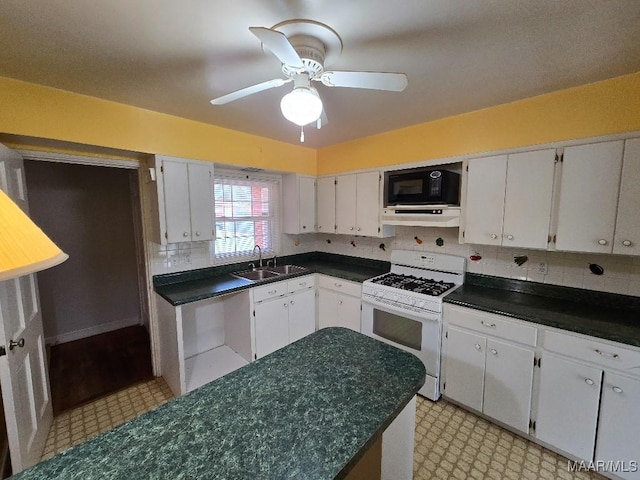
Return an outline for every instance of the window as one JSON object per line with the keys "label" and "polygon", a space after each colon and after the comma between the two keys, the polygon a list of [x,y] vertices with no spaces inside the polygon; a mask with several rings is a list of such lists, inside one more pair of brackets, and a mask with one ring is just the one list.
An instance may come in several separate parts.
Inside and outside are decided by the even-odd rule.
{"label": "window", "polygon": [[258,245],[262,248],[263,257],[276,254],[279,249],[279,239],[280,235],[278,198],[279,190],[279,180],[275,177],[255,177],[230,173],[215,174],[214,185],[215,228],[216,236],[213,246],[213,263],[226,263],[230,260],[241,260],[245,258],[253,258],[254,245]]}

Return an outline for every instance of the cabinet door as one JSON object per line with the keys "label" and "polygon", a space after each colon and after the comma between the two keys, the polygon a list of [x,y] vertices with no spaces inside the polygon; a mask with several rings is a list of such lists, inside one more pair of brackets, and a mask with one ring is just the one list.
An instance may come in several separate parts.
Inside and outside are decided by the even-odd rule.
{"label": "cabinet door", "polygon": [[582,460],[589,461],[593,459],[602,370],[560,358],[550,354],[544,354],[541,360],[540,385],[535,433],[536,437]]}
{"label": "cabinet door", "polygon": [[336,292],[329,290],[320,288],[318,291],[318,329],[333,326],[339,326],[338,309],[338,295]]}
{"label": "cabinet door", "polygon": [[357,174],[356,185],[357,198],[356,203],[356,234],[366,236],[377,236],[379,233],[380,222],[379,218],[380,208],[380,200],[379,196],[380,188],[380,176],[379,172],[369,172]]}
{"label": "cabinet door", "polygon": [[214,236],[213,215],[213,205],[212,166],[205,164],[194,163],[188,165],[190,209],[191,227],[191,241],[204,241],[213,240]]}
{"label": "cabinet door", "polygon": [[289,343],[289,328],[288,313],[289,307],[288,298],[283,297],[272,300],[259,303],[254,306],[255,316],[255,332],[256,358],[260,358],[268,354],[285,346]]}
{"label": "cabinet door", "polygon": [[534,351],[491,339],[487,339],[484,385],[483,413],[527,434],[528,432],[531,408]]}
{"label": "cabinet door", "polygon": [[[640,409],[638,409],[638,399],[640,399],[640,379],[605,372],[603,382],[598,429],[598,436],[596,450],[596,460],[609,461],[619,461],[624,462],[626,467],[630,468],[629,462],[633,460],[640,461],[640,448],[637,438],[640,427]],[[640,474],[636,472],[617,472],[616,474],[623,478],[636,479],[640,478]]]}
{"label": "cabinet door", "polygon": [[507,155],[501,155],[492,157],[473,159],[468,162],[467,191],[465,210],[465,218],[464,237],[466,243],[500,245],[502,240],[502,232],[507,164]]}
{"label": "cabinet door", "polygon": [[556,248],[560,250],[586,252],[611,253],[616,216],[623,148],[623,141],[615,141],[602,143],[569,147],[565,148],[560,186]]}
{"label": "cabinet door", "polygon": [[356,174],[336,176],[336,233],[341,234],[355,234],[356,223],[357,179]]}
{"label": "cabinet door", "polygon": [[624,155],[616,224],[613,250],[613,254],[640,255],[640,223],[638,219],[638,207],[640,203],[640,139],[632,139],[625,142]]}
{"label": "cabinet door", "polygon": [[547,249],[551,213],[556,153],[553,149],[508,155],[504,209],[502,246],[543,249]]}
{"label": "cabinet door", "polygon": [[296,293],[288,297],[289,303],[289,342],[293,342],[314,332],[316,327],[315,302],[315,289],[307,289]]}
{"label": "cabinet door", "polygon": [[463,331],[453,327],[449,327],[446,342],[446,375],[445,392],[448,397],[462,404],[478,411],[482,411],[483,401],[485,355],[486,343],[486,338],[482,336]]}
{"label": "cabinet door", "polygon": [[317,232],[335,233],[336,216],[335,206],[336,204],[336,192],[335,177],[326,177],[317,179]]}
{"label": "cabinet door", "polygon": [[191,241],[191,222],[190,209],[189,182],[187,164],[183,162],[179,162],[164,160],[162,162],[162,172],[164,187],[164,201],[166,225],[165,237],[168,243],[176,243],[180,242]]}
{"label": "cabinet door", "polygon": [[337,308],[338,312],[339,326],[348,328],[361,333],[361,299],[357,297],[353,297],[344,295],[337,295]]}
{"label": "cabinet door", "polygon": [[309,177],[298,177],[298,183],[299,215],[299,233],[310,233],[315,231],[316,217],[315,219],[316,206],[315,178]]}

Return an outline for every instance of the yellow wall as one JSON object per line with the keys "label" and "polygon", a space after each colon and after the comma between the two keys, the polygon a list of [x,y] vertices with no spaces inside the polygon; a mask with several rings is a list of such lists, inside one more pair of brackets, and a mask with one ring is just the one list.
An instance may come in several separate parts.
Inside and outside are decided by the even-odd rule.
{"label": "yellow wall", "polygon": [[320,149],[317,156],[317,171],[319,175],[469,154],[626,132],[640,131],[640,72],[552,93],[417,125]]}
{"label": "yellow wall", "polygon": [[0,132],[7,134],[40,138],[140,152],[160,154],[269,169],[311,174],[316,174],[316,150],[306,148],[139,108],[7,78],[0,77]]}

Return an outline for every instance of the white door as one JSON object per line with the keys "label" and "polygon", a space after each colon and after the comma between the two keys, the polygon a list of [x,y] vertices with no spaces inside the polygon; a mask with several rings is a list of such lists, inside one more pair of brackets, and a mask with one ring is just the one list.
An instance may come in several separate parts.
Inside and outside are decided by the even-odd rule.
{"label": "white door", "polygon": [[168,243],[186,242],[191,241],[191,220],[187,163],[174,161],[162,160],[162,170],[164,189],[164,197],[166,224],[166,238]]}
{"label": "white door", "polygon": [[[33,274],[0,283],[0,343],[6,350],[6,354],[0,357],[0,379],[13,472],[16,473],[39,462],[53,418],[45,351],[45,347],[36,278]],[[0,187],[27,213],[28,205],[24,175],[23,161],[20,155],[0,144]]]}
{"label": "white door", "polygon": [[294,342],[314,332],[316,324],[315,313],[315,289],[311,288],[306,290],[297,292],[289,297],[289,342]]}
{"label": "white door", "polygon": [[624,141],[613,141],[565,148],[561,175],[556,246],[557,250],[588,252],[611,253],[616,215]]}
{"label": "white door", "polygon": [[467,189],[465,212],[465,224],[464,231],[466,243],[479,244],[500,245],[502,241],[502,234],[507,164],[507,155],[501,155],[492,157],[473,159],[468,162]]}
{"label": "white door", "polygon": [[446,342],[446,380],[444,393],[450,398],[478,411],[482,411],[484,382],[486,338],[482,336],[463,331],[453,327],[449,327]]}
{"label": "white door", "polygon": [[335,231],[335,222],[336,216],[335,208],[336,202],[335,181],[335,177],[326,177],[317,179],[317,232],[334,233]]}
{"label": "white door", "polygon": [[189,205],[191,224],[191,241],[206,241],[214,239],[213,227],[213,188],[212,184],[213,180],[213,166],[203,163],[188,163],[188,170]]}
{"label": "white door", "polygon": [[640,222],[638,222],[638,207],[640,203],[640,139],[634,139],[626,140],[625,145],[618,208],[613,250],[613,254],[640,255]]}
{"label": "white door", "polygon": [[[605,372],[604,376],[598,428],[598,437],[596,449],[596,460],[626,462],[627,469],[631,469],[630,460],[640,461],[640,450],[637,436],[640,429],[640,411],[638,407],[638,400],[640,396],[640,379]],[[615,472],[623,478],[636,479],[640,478],[640,472]]]}
{"label": "white door", "polygon": [[566,452],[582,460],[589,461],[593,459],[602,373],[600,369],[563,359],[546,353],[541,359],[539,399],[535,433],[537,438]]}
{"label": "white door", "polygon": [[484,384],[483,413],[525,433],[528,433],[531,407],[534,354],[532,350],[494,340],[488,338],[486,349],[485,377]]}
{"label": "white door", "polygon": [[357,174],[356,189],[357,196],[356,205],[356,234],[366,236],[378,236],[379,232],[380,224],[379,214],[380,210],[380,201],[379,197],[380,185],[380,175],[378,171]]}
{"label": "white door", "polygon": [[356,235],[356,208],[357,194],[356,189],[357,187],[356,174],[349,174],[336,177],[336,233],[341,234],[349,234]]}
{"label": "white door", "polygon": [[551,215],[556,149],[543,150],[509,155],[507,165],[502,246],[546,249],[548,244],[549,226]]}
{"label": "white door", "polygon": [[287,345],[289,341],[288,308],[289,306],[288,299],[283,297],[263,302],[256,304],[254,308],[255,314],[255,332],[256,358],[260,358]]}

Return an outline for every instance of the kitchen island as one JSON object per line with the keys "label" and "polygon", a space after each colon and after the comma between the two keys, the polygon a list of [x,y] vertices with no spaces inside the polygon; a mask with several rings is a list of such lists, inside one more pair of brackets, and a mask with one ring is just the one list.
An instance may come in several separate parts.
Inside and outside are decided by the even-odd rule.
{"label": "kitchen island", "polygon": [[374,444],[378,443],[384,431],[412,400],[425,380],[425,368],[417,357],[347,329],[328,328],[321,330],[74,448],[70,449],[15,476],[16,479],[119,479],[144,478],[167,479],[286,479],[325,480],[345,478]]}

